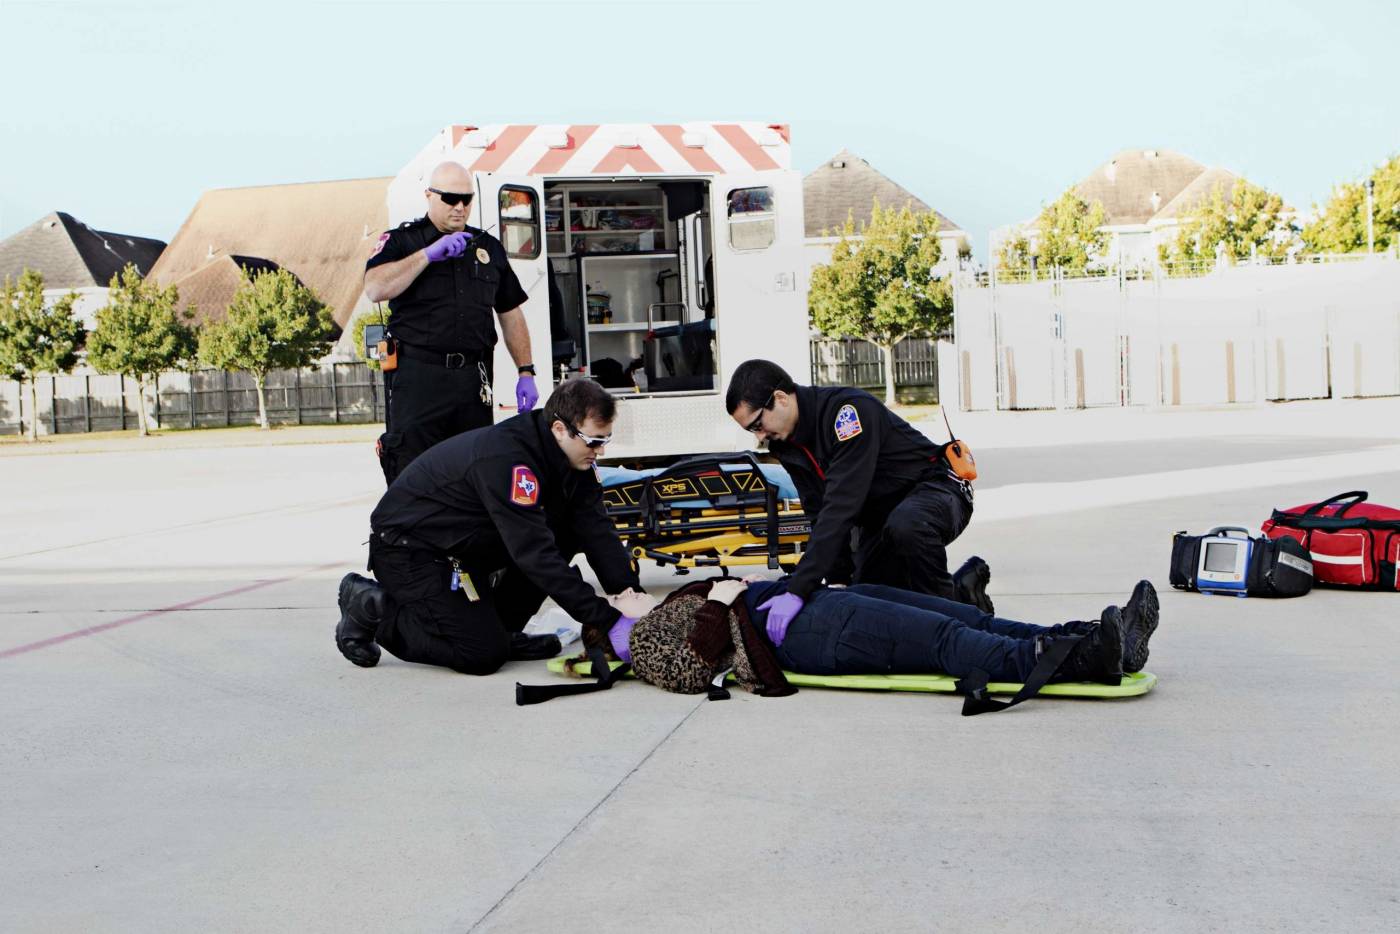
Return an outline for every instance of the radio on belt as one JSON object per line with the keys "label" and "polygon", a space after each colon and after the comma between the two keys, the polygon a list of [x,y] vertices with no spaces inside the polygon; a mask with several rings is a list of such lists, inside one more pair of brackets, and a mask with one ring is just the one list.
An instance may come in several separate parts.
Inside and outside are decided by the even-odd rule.
{"label": "radio on belt", "polygon": [[1222,526],[1213,528],[1200,539],[1199,561],[1196,576],[1196,589],[1203,593],[1230,595],[1246,598],[1246,577],[1253,545],[1247,528]]}

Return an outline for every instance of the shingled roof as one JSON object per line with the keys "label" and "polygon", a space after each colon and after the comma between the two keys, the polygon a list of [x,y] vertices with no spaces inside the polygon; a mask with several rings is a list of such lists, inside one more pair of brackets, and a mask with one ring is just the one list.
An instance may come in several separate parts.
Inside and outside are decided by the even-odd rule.
{"label": "shingled roof", "polygon": [[1180,195],[1200,176],[1207,171],[1206,167],[1190,157],[1168,150],[1139,150],[1122,150],[1075,186],[1078,195],[1090,204],[1098,200],[1104,207],[1107,226],[1144,224]]}
{"label": "shingled roof", "polygon": [[0,277],[18,278],[26,267],[43,273],[45,289],[72,289],[108,286],[112,277],[128,263],[133,263],[143,275],[149,273],[166,246],[163,241],[93,229],[65,212],[52,212],[0,243]]}
{"label": "shingled roof", "polygon": [[857,227],[870,221],[874,201],[877,197],[882,206],[903,208],[907,203],[914,212],[934,212],[938,218],[940,231],[958,230],[958,225],[876,170],[863,159],[845,149],[803,178],[805,235],[809,237],[834,236],[840,233],[849,215],[854,217]]}
{"label": "shingled roof", "polygon": [[213,190],[205,192],[151,273],[163,285],[179,283],[182,293],[189,288],[202,316],[222,314],[228,298],[216,307],[231,281],[236,285],[239,267],[255,260],[288,269],[330,306],[337,325],[345,328],[362,293],[364,264],[388,223],[387,202],[388,177],[366,179]]}
{"label": "shingled roof", "polygon": [[278,264],[259,257],[234,255],[218,257],[176,281],[179,297],[178,308],[184,310],[194,307],[198,321],[222,320],[236,292],[242,283],[242,274],[245,270],[249,275],[278,270]]}

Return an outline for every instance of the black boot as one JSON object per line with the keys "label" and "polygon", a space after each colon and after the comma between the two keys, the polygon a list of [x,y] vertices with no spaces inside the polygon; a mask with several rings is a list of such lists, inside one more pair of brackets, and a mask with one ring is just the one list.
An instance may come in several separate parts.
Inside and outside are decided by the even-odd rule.
{"label": "black boot", "polygon": [[354,573],[348,573],[342,580],[339,587],[339,603],[341,618],[336,628],[336,643],[341,653],[355,665],[366,668],[374,667],[380,659],[381,651],[375,640],[378,625],[384,620],[387,610],[388,598],[379,583]]}
{"label": "black boot", "polygon": [[953,576],[955,601],[974,606],[988,614],[994,614],[994,606],[986,591],[990,578],[989,564],[977,556],[971,556]]}
{"label": "black boot", "polygon": [[[1122,642],[1121,613],[1117,606],[1109,606],[1104,610],[1099,623],[1080,639],[1050,678],[1051,683],[1084,681],[1118,685],[1122,677]],[[1045,649],[1046,642],[1038,646],[1037,657]],[[1040,636],[1041,640],[1052,639],[1056,637]]]}
{"label": "black boot", "polygon": [[1144,667],[1149,655],[1148,643],[1159,622],[1159,602],[1154,586],[1147,580],[1142,580],[1135,586],[1129,601],[1122,609],[1123,639],[1123,670],[1128,673],[1140,672]]}
{"label": "black boot", "polygon": [[562,646],[557,636],[551,633],[536,635],[527,634],[522,632],[515,632],[510,634],[510,642],[508,658],[512,660],[538,660],[551,658],[560,653]]}

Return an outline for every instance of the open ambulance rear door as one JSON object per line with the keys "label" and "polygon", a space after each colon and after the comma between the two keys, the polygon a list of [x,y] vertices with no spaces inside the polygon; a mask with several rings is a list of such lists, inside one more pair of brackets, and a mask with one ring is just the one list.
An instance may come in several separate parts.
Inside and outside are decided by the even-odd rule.
{"label": "open ambulance rear door", "polygon": [[[543,191],[539,178],[476,172],[473,182],[477,193],[471,224],[497,237],[504,246],[511,265],[528,297],[521,307],[529,329],[532,359],[537,371],[536,382],[542,403],[552,390],[551,342],[546,250],[543,225]],[[515,388],[517,377],[516,366],[503,339],[496,344],[494,362],[494,409],[497,422],[516,413]]]}

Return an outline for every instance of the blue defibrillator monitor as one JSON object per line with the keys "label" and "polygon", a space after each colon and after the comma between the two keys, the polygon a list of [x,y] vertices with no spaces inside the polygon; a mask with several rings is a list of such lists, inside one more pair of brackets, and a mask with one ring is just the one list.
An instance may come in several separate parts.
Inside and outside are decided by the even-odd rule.
{"label": "blue defibrillator monitor", "polygon": [[1247,529],[1240,527],[1215,527],[1201,538],[1196,581],[1196,588],[1203,593],[1229,595],[1247,597],[1247,575],[1253,544]]}

